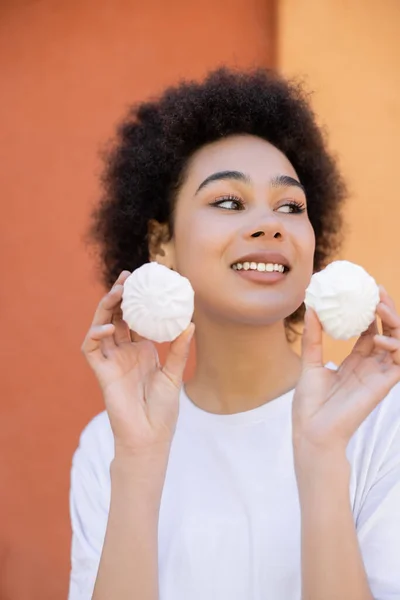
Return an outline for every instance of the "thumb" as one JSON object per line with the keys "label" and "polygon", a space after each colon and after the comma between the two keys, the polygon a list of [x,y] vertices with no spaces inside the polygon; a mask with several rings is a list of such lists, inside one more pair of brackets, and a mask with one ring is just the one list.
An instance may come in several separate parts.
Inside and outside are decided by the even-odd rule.
{"label": "thumb", "polygon": [[195,330],[195,325],[191,322],[187,329],[180,334],[171,344],[165,363],[162,369],[164,373],[172,382],[176,387],[180,387],[182,380],[184,371],[189,354],[191,341]]}
{"label": "thumb", "polygon": [[317,315],[313,309],[306,307],[306,310],[304,322],[304,327],[302,341],[302,353],[301,357],[302,359],[303,369],[319,367],[323,366],[322,332],[322,327]]}

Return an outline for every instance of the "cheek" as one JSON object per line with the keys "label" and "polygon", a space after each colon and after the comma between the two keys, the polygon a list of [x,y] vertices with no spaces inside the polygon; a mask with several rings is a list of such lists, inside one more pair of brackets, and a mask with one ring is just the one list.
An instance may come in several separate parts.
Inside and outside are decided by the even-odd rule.
{"label": "cheek", "polygon": [[219,261],[223,258],[224,250],[228,245],[234,231],[232,227],[227,223],[221,223],[219,219],[212,218],[204,211],[199,210],[192,213],[183,213],[178,216],[175,223],[174,235],[176,260],[178,269],[182,269],[182,275],[186,271],[188,276],[191,274],[187,271],[199,266],[207,264],[207,269],[213,269],[213,265],[217,266]]}
{"label": "cheek", "polygon": [[309,252],[312,258],[312,264],[314,261],[315,248],[316,246],[315,233],[310,223],[309,225],[309,233],[308,240],[309,248]]}
{"label": "cheek", "polygon": [[301,255],[307,255],[314,254],[315,248],[315,235],[314,230],[309,220],[307,219],[301,223],[301,227],[295,232],[295,238],[297,238],[297,244],[300,251],[301,248]]}
{"label": "cheek", "polygon": [[310,279],[313,271],[315,248],[315,237],[314,230],[309,220],[304,219],[301,223],[293,223],[293,228],[287,230],[294,254],[296,258],[295,263],[297,273],[300,281],[300,279],[305,281]]}
{"label": "cheek", "polygon": [[302,234],[299,238],[299,245],[298,249],[304,268],[305,278],[309,281],[313,272],[314,261],[315,247],[315,234],[312,226],[310,222],[308,221],[303,229]]}

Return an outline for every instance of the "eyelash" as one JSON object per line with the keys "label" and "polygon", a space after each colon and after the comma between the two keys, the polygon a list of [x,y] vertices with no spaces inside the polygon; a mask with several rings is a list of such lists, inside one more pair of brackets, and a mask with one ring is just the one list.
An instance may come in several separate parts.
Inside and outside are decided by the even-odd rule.
{"label": "eyelash", "polygon": [[[224,202],[230,201],[235,202],[239,205],[240,208],[235,210],[244,210],[244,202],[240,198],[236,196],[229,195],[218,199],[210,205],[218,207]],[[294,201],[293,200],[288,201],[280,207],[285,206],[289,206],[295,209],[290,213],[286,214],[299,214],[305,212],[306,208],[303,203]],[[223,208],[222,210],[226,210],[228,211],[232,209]]]}

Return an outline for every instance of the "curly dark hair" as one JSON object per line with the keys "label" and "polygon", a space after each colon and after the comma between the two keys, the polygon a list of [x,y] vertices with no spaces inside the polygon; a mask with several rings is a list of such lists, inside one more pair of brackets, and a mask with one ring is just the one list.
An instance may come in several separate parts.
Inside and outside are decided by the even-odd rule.
{"label": "curly dark hair", "polygon": [[[268,141],[285,154],[293,166],[306,190],[309,218],[315,232],[316,244],[314,271],[321,270],[339,249],[342,241],[342,218],[341,207],[346,195],[346,188],[335,161],[327,148],[324,134],[317,124],[315,115],[309,104],[308,95],[300,82],[286,80],[270,69],[255,69],[248,71],[238,71],[226,68],[219,68],[209,74],[203,82],[185,81],[167,89],[159,98],[133,106],[118,127],[116,138],[104,156],[105,167],[102,179],[104,190],[103,197],[93,212],[88,237],[95,246],[104,284],[109,288],[123,269],[132,271],[148,261],[148,224],[151,219],[168,224],[173,235],[172,217],[174,204],[189,159],[201,146],[233,134],[252,134]],[[293,323],[301,321],[304,315],[304,305],[285,320],[289,331]]]}

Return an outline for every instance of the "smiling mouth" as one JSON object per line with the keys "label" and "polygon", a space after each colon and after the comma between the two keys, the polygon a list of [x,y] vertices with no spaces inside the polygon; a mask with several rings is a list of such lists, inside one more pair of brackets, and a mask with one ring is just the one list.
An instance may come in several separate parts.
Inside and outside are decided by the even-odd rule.
{"label": "smiling mouth", "polygon": [[244,262],[242,263],[238,262],[231,265],[231,269],[239,271],[256,271],[261,273],[265,272],[270,273],[285,273],[289,271],[289,269],[287,266],[277,263],[251,262]]}

